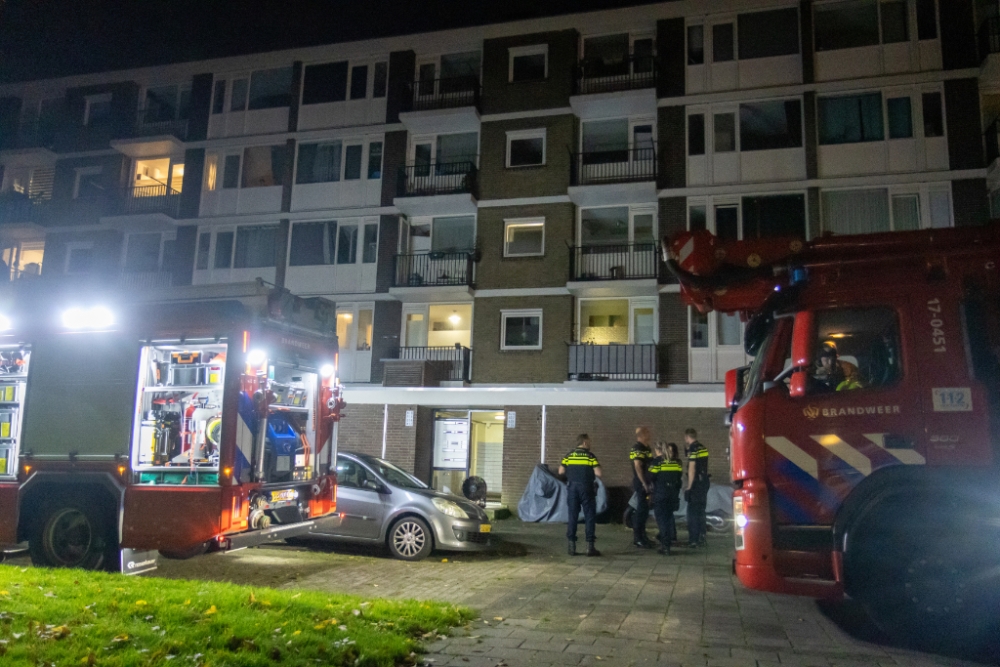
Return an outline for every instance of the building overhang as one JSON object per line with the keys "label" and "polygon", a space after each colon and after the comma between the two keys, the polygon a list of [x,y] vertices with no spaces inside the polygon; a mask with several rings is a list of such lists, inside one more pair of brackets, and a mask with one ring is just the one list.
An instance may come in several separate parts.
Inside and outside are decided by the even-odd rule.
{"label": "building overhang", "polygon": [[657,203],[657,191],[655,181],[651,181],[572,186],[568,188],[568,195],[571,201],[578,206],[585,207],[649,203],[653,204]]}
{"label": "building overhang", "polygon": [[404,197],[396,197],[393,202],[395,207],[402,213],[410,218],[428,216],[466,215],[474,215],[478,209],[476,197],[469,193]]}
{"label": "building overhang", "polygon": [[177,221],[166,213],[151,213],[131,214],[108,216],[102,216],[99,221],[104,227],[118,231],[131,233],[154,232],[172,232],[179,226]]}
{"label": "building overhang", "polygon": [[473,302],[474,290],[469,286],[464,285],[452,286],[437,286],[423,285],[421,286],[391,287],[388,293],[399,301],[405,303],[442,303]]}
{"label": "building overhang", "polygon": [[654,297],[658,294],[658,286],[656,278],[647,278],[643,279],[631,279],[588,281],[573,281],[566,283],[567,290],[574,296],[581,298],[614,298],[647,296]]}
{"label": "building overhang", "polygon": [[400,121],[412,135],[465,132],[479,132],[481,124],[479,111],[473,105],[453,108],[403,112],[399,114]]}
{"label": "building overhang", "polygon": [[46,233],[46,229],[38,224],[29,222],[23,223],[13,223],[0,225],[0,239],[6,242],[38,241],[44,240]]}
{"label": "building overhang", "polygon": [[575,95],[570,98],[570,105],[574,112],[582,121],[629,116],[640,116],[655,115],[657,111],[656,89],[651,87],[642,89],[591,94]]}
{"label": "building overhang", "polygon": [[54,167],[57,157],[56,153],[47,148],[41,147],[35,147],[33,148],[11,149],[0,151],[0,164],[8,168],[49,168]]}
{"label": "building overhang", "polygon": [[110,144],[112,148],[127,156],[135,159],[163,157],[169,155],[183,154],[185,146],[184,142],[169,133],[155,136],[130,138],[112,140]]}

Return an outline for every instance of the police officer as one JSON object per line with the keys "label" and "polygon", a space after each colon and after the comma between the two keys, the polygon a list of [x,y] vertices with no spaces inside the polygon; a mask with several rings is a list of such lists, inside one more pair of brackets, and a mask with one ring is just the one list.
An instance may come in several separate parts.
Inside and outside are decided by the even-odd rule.
{"label": "police officer", "polygon": [[562,459],[558,472],[560,476],[565,475],[568,482],[568,504],[567,527],[568,553],[571,557],[576,555],[577,534],[577,526],[580,510],[584,510],[585,534],[587,544],[586,556],[593,557],[602,555],[595,549],[596,511],[596,478],[601,476],[601,468],[598,459],[590,451],[590,440],[587,434],[577,436],[576,447]]}
{"label": "police officer", "polygon": [[685,499],[687,503],[687,519],[689,535],[689,547],[705,546],[706,518],[707,495],[710,486],[708,468],[708,460],[709,454],[707,448],[697,440],[697,434],[695,429],[689,427],[685,432],[685,441],[687,445],[688,465],[688,477],[685,489]]}
{"label": "police officer", "polygon": [[660,442],[656,446],[657,457],[650,466],[648,471],[654,479],[653,507],[659,532],[658,539],[661,546],[657,552],[661,554],[670,555],[670,549],[675,531],[674,514],[678,506],[678,499],[682,481],[683,469],[676,444]]}
{"label": "police officer", "polygon": [[633,517],[633,529],[634,545],[641,548],[651,548],[652,545],[646,534],[646,525],[649,513],[649,505],[647,497],[653,490],[652,480],[647,471],[649,464],[653,457],[653,453],[649,446],[651,436],[648,428],[641,426],[635,430],[636,441],[628,454],[633,467],[633,489],[637,497],[637,504]]}

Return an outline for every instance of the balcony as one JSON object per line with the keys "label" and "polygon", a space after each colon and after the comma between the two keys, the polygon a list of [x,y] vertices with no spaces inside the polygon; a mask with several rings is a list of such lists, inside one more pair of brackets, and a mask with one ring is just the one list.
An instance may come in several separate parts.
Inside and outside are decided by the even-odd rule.
{"label": "balcony", "polygon": [[656,203],[657,153],[655,144],[647,147],[575,153],[571,153],[571,183],[568,193],[572,201],[578,206],[591,206],[625,204],[643,202]]}
{"label": "balcony", "polygon": [[454,382],[469,383],[471,378],[471,349],[457,344],[453,347],[401,347],[391,351],[389,359],[384,359],[385,369],[383,380],[383,386],[435,386],[443,382]]}
{"label": "balcony", "polygon": [[656,243],[639,243],[633,244],[576,246],[569,248],[569,283],[580,283],[606,281],[639,280],[656,281],[665,275]]}
{"label": "balcony", "polygon": [[614,345],[600,345],[572,343],[568,345],[568,381],[644,381],[659,382],[661,367],[660,347],[655,344]]}
{"label": "balcony", "polygon": [[470,252],[432,252],[428,253],[395,255],[394,260],[394,272],[393,287],[401,288],[426,287],[461,287],[468,288],[473,286],[474,268],[474,258]]}
{"label": "balcony", "polygon": [[409,84],[409,94],[405,107],[400,114],[400,120],[412,135],[435,134],[443,132],[478,132],[480,128],[480,100],[481,86],[477,77],[473,75],[435,79],[417,80]]}
{"label": "balcony", "polygon": [[50,219],[53,207],[51,199],[32,199],[16,193],[5,193],[0,196],[0,225],[27,224],[43,224]]}
{"label": "balcony", "polygon": [[21,122],[14,136],[6,138],[3,143],[6,150],[50,149],[54,141],[55,131],[53,124],[42,122],[37,120]]}
{"label": "balcony", "polygon": [[154,107],[138,110],[137,119],[133,129],[132,137],[151,137],[167,135],[175,137],[182,141],[186,140],[188,132],[188,118],[176,118],[170,113],[166,113],[162,110]]}
{"label": "balcony", "polygon": [[113,205],[109,207],[109,214],[125,216],[139,215],[162,214],[174,219],[179,218],[179,211],[180,193],[164,184],[147,186],[129,187],[120,191],[119,196],[112,200]]}
{"label": "balcony", "polygon": [[638,55],[630,54],[627,59],[611,64],[599,59],[581,61],[577,67],[574,95],[582,95],[606,93],[654,88],[656,84],[657,65],[655,57],[651,55]]}
{"label": "balcony", "polygon": [[410,217],[428,215],[449,215],[474,214],[477,208],[476,201],[478,197],[478,170],[474,161],[466,161],[425,163],[412,164],[401,167],[398,174],[396,198],[393,203],[401,212]]}
{"label": "balcony", "polygon": [[138,111],[135,123],[125,138],[112,140],[111,144],[113,148],[130,157],[140,159],[180,153],[184,150],[184,141],[187,140],[189,120],[178,118],[157,108],[146,108]]}

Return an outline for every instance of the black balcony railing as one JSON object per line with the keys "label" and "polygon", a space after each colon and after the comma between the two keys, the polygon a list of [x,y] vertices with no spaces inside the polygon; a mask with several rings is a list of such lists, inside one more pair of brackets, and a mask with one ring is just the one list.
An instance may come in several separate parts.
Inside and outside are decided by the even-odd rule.
{"label": "black balcony railing", "polygon": [[474,256],[469,252],[429,252],[431,253],[396,255],[394,259],[394,287],[449,286],[472,286],[474,275]]}
{"label": "black balcony railing", "polygon": [[17,132],[5,145],[11,148],[19,149],[38,148],[50,148],[54,142],[55,132],[55,125],[50,122],[45,122],[37,120],[26,121],[19,124]]}
{"label": "black balcony railing", "polygon": [[452,347],[443,346],[439,347],[404,347],[396,348],[390,358],[414,361],[427,361],[438,362],[448,369],[447,380],[469,382],[470,378],[472,349],[462,346],[456,345]]}
{"label": "black balcony railing", "polygon": [[979,55],[981,61],[986,59],[989,54],[1000,53],[1000,17],[989,17],[984,19],[980,27],[978,37]]}
{"label": "black balcony railing", "polygon": [[987,166],[991,165],[996,159],[1000,158],[1000,119],[995,119],[988,127],[984,135],[987,162]]}
{"label": "black balcony railing", "polygon": [[456,162],[416,163],[401,167],[397,185],[397,197],[428,196],[469,193],[476,197],[478,192],[478,171],[474,161],[469,160]]}
{"label": "black balcony railing", "polygon": [[657,65],[655,57],[651,55],[630,55],[625,59],[609,63],[602,59],[583,60],[578,64],[575,82],[575,94],[588,94],[614,92],[655,87]]}
{"label": "black balcony railing", "polygon": [[33,199],[19,194],[9,193],[0,196],[0,224],[22,224],[29,223],[44,224],[49,218],[53,207],[51,199]]}
{"label": "black balcony railing", "polygon": [[595,245],[570,247],[570,282],[589,281],[635,279],[653,279],[660,278],[662,274],[662,267],[656,243],[639,243],[637,244]]}
{"label": "black balcony railing", "polygon": [[577,381],[604,380],[659,381],[661,358],[657,344],[619,345],[573,344],[568,344],[568,379]]}
{"label": "black balcony railing", "polygon": [[162,213],[174,218],[178,217],[179,213],[180,192],[175,190],[164,184],[140,186],[127,188],[122,191],[109,212],[113,214],[124,215],[132,215],[156,213]]}
{"label": "black balcony railing", "polygon": [[175,118],[157,108],[139,109],[132,136],[137,138],[154,136],[171,135],[181,140],[186,140],[188,132],[188,120]]}
{"label": "black balcony railing", "polygon": [[480,105],[480,83],[475,75],[434,79],[421,79],[410,83],[410,97],[407,111],[417,111],[454,108],[472,106],[478,109]]}
{"label": "black balcony railing", "polygon": [[626,149],[584,152],[572,154],[572,164],[571,182],[573,186],[632,182],[655,181],[657,174],[657,155],[655,144],[647,147]]}

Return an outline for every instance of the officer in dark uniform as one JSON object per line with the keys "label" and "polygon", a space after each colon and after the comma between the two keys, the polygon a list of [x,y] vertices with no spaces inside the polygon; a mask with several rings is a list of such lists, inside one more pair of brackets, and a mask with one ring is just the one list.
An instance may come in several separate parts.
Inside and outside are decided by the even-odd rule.
{"label": "officer in dark uniform", "polygon": [[590,557],[600,556],[600,552],[595,549],[596,515],[596,478],[601,476],[601,468],[598,459],[590,451],[590,442],[588,434],[582,434],[577,437],[576,448],[563,458],[558,470],[560,476],[565,475],[568,482],[568,504],[567,527],[568,553],[571,557],[576,555],[577,527],[581,508],[583,510],[587,545],[586,555]]}
{"label": "officer in dark uniform", "polygon": [[656,445],[658,457],[654,459],[648,470],[654,480],[653,507],[659,532],[658,539],[661,545],[657,553],[670,555],[671,542],[675,534],[674,513],[678,509],[680,492],[682,481],[683,469],[676,444],[672,443],[665,444],[661,442]]}
{"label": "officer in dark uniform", "polygon": [[705,546],[707,496],[709,488],[708,458],[709,454],[707,448],[697,440],[697,434],[694,428],[687,428],[685,432],[685,440],[687,444],[688,468],[688,477],[685,489],[685,499],[688,503],[687,510],[687,519],[689,535],[689,547]]}
{"label": "officer in dark uniform", "polygon": [[652,480],[647,471],[649,464],[653,457],[653,453],[649,446],[651,436],[648,428],[641,426],[636,429],[636,442],[630,450],[629,457],[633,467],[633,489],[637,496],[637,504],[633,517],[633,527],[634,545],[641,548],[651,548],[652,545],[646,534],[646,525],[649,514],[648,494],[653,492]]}

